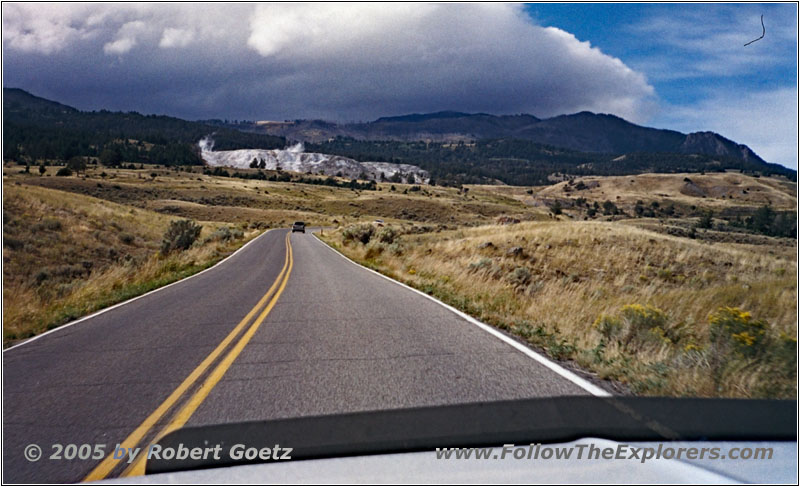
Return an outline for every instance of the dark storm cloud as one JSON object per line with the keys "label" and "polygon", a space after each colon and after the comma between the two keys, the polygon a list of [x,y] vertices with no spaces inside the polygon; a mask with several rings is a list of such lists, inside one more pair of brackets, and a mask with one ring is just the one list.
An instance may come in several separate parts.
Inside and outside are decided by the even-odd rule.
{"label": "dark storm cloud", "polygon": [[530,112],[541,117],[584,110],[614,113],[635,121],[645,121],[654,107],[654,93],[644,76],[562,30],[534,25],[518,5],[334,4],[231,4],[7,4],[3,10],[4,85],[22,87],[38,94],[86,109],[104,108],[170,114],[187,118],[323,118],[341,120],[368,120],[382,115],[448,109],[502,113]]}

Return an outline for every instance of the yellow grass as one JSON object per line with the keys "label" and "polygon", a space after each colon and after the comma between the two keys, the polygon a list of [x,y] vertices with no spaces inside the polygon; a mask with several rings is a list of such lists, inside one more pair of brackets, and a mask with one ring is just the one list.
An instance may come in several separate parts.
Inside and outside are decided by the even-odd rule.
{"label": "yellow grass", "polygon": [[566,181],[536,190],[536,195],[544,198],[563,197],[583,197],[593,201],[602,201],[609,200],[618,204],[631,205],[640,200],[644,202],[669,200],[677,203],[712,209],[719,209],[733,205],[738,205],[754,207],[768,205],[778,209],[795,209],[797,205],[796,184],[777,178],[757,178],[733,172],[727,173],[708,173],[703,175],[694,173],[678,174],[648,174],[606,177],[593,176],[576,178],[586,184],[588,189],[565,192]]}
{"label": "yellow grass", "polygon": [[[217,261],[258,233],[254,230],[246,232],[243,239],[225,242],[209,241],[182,252],[163,257],[158,254],[161,238],[173,217],[77,194],[37,187],[8,184],[4,187],[3,310],[4,346],[36,334],[88,313],[142,293],[198,271]],[[204,227],[198,241],[203,242],[220,224],[201,221]]]}
{"label": "yellow grass", "polygon": [[[708,315],[722,306],[739,307],[768,322],[772,336],[796,336],[796,260],[791,256],[777,256],[728,244],[703,242],[660,234],[625,224],[600,222],[551,222],[498,226],[494,225],[435,234],[405,235],[390,246],[373,239],[367,246],[342,240],[340,234],[333,240],[350,256],[423,289],[428,290],[488,322],[522,336],[558,358],[574,360],[603,377],[619,379],[637,393],[650,394],[753,397],[796,393],[793,377],[764,377],[754,366],[737,374],[729,371],[725,385],[720,389],[710,380],[703,353],[710,353]],[[602,315],[617,316],[623,306],[631,304],[651,305],[668,313],[671,328],[686,330],[680,342],[667,346],[657,343],[632,351],[621,350],[617,344],[605,339],[591,325]],[[779,393],[763,386],[764,380],[780,381],[783,388]]]}

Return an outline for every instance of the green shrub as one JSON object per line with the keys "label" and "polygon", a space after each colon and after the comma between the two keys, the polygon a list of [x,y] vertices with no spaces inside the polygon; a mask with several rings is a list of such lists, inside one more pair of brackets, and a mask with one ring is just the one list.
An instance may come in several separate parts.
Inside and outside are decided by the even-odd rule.
{"label": "green shrub", "polygon": [[525,286],[530,282],[531,278],[531,274],[530,270],[526,267],[517,267],[506,276],[506,280],[510,283],[515,286]]}
{"label": "green shrub", "polygon": [[161,248],[161,252],[164,256],[175,250],[186,250],[194,243],[202,230],[202,226],[198,225],[194,222],[190,220],[179,220],[172,221],[163,238]]}
{"label": "green shrub", "polygon": [[744,368],[750,368],[754,365],[758,365],[765,379],[754,392],[757,396],[768,397],[775,397],[796,395],[795,387],[797,375],[797,339],[784,333],[774,335],[765,321],[753,319],[750,313],[734,307],[722,307],[709,316],[709,335],[710,343],[708,357],[715,386],[719,388],[729,374],[736,374]]}
{"label": "green shrub", "polygon": [[619,319],[611,316],[601,315],[595,321],[592,326],[597,330],[606,341],[610,340],[619,336],[622,329],[622,325]]}
{"label": "green shrub", "polygon": [[119,240],[124,244],[130,245],[131,244],[135,241],[135,236],[128,233],[123,233],[119,235]]}
{"label": "green shrub", "polygon": [[3,235],[3,246],[12,250],[19,250],[24,248],[24,241],[14,238]]}
{"label": "green shrub", "polygon": [[469,263],[469,270],[472,272],[476,272],[490,267],[492,263],[492,260],[488,258],[483,258],[475,262]]}
{"label": "green shrub", "polygon": [[625,350],[632,352],[654,346],[671,345],[683,339],[683,329],[679,326],[671,326],[666,313],[655,307],[648,305],[631,304],[622,307],[618,317],[602,315],[595,320],[593,327],[607,341],[616,340]]}
{"label": "green shrub", "polygon": [[697,224],[697,228],[708,229],[712,228],[713,222],[713,214],[711,210],[702,213],[699,220]]}
{"label": "green shrub", "polygon": [[74,173],[73,172],[69,167],[62,167],[56,172],[56,176],[70,176]]}
{"label": "green shrub", "polygon": [[397,231],[391,226],[382,228],[377,234],[377,237],[379,241],[383,243],[392,244],[398,235]]}
{"label": "green shrub", "polygon": [[227,241],[239,239],[244,237],[244,233],[241,229],[224,226],[219,228],[206,238],[206,242],[216,241],[220,241],[227,242]]}
{"label": "green shrub", "polygon": [[60,231],[63,227],[61,221],[54,219],[49,218],[45,218],[40,222],[33,225],[32,230],[37,231],[41,231],[45,230],[52,231]]}
{"label": "green shrub", "polygon": [[752,357],[760,353],[766,343],[768,324],[762,320],[753,320],[749,312],[743,311],[737,308],[722,307],[709,316],[710,328],[710,341],[719,352],[737,352],[744,356]]}
{"label": "green shrub", "polygon": [[395,242],[390,245],[389,245],[388,249],[389,253],[395,256],[399,256],[403,255],[404,251],[404,248],[399,242]]}
{"label": "green shrub", "polygon": [[345,228],[342,233],[343,238],[346,242],[351,240],[360,242],[363,244],[367,244],[370,240],[374,232],[374,227],[369,224],[360,224],[356,225],[351,225]]}

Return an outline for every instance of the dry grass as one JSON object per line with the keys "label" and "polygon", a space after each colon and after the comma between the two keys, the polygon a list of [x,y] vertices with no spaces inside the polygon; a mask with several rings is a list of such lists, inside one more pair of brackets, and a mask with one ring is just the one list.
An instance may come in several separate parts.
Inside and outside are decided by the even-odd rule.
{"label": "dry grass", "polygon": [[57,167],[49,167],[45,175],[21,173],[21,166],[4,166],[4,274],[4,346],[36,334],[93,311],[161,286],[211,265],[245,241],[211,242],[165,258],[157,255],[162,237],[171,219],[188,218],[204,224],[201,242],[218,227],[231,225],[248,230],[287,225],[298,219],[313,225],[333,225],[364,219],[383,219],[396,223],[425,222],[439,227],[491,222],[499,215],[511,213],[524,220],[538,214],[513,199],[484,190],[468,194],[453,188],[427,187],[415,192],[412,185],[380,184],[380,191],[360,191],[326,186],[217,177],[200,174],[201,167],[184,172],[149,166],[139,169],[91,167],[83,175],[54,177]]}
{"label": "dry grass", "polygon": [[[522,336],[560,359],[570,359],[605,378],[623,380],[635,393],[658,395],[723,396],[745,397],[768,396],[794,397],[796,390],[793,368],[778,367],[783,375],[776,375],[775,368],[759,362],[737,370],[739,360],[728,363],[722,385],[711,379],[709,360],[714,351],[709,336],[709,315],[721,307],[738,307],[769,323],[770,337],[796,336],[797,261],[790,255],[773,255],[729,244],[709,243],[665,235],[618,223],[594,222],[550,222],[481,227],[448,232],[404,235],[390,245],[372,239],[368,245],[342,240],[341,233],[333,241],[353,258],[436,295],[483,320]],[[633,304],[649,305],[664,311],[669,319],[663,330],[672,336],[671,343],[658,340],[622,347],[617,340],[604,337],[593,324],[601,316],[618,317],[623,306]]]}
{"label": "dry grass", "polygon": [[[357,221],[364,218],[449,225],[469,225],[494,222],[500,215],[511,215],[522,220],[542,219],[547,213],[487,188],[475,188],[465,193],[453,188],[423,186],[419,191],[413,191],[414,185],[381,183],[378,191],[359,191],[327,186],[208,176],[194,172],[180,172],[146,167],[141,170],[99,168],[88,170],[86,177],[57,177],[19,174],[17,168],[5,170],[7,180],[70,192],[167,214],[209,221],[247,223],[264,222],[273,226],[290,224],[292,220],[301,219],[313,225]],[[159,175],[153,180],[148,175],[153,172]]]}
{"label": "dry grass", "polygon": [[[184,277],[211,265],[258,233],[250,230],[242,239],[226,241],[209,241],[185,251],[164,257],[158,254],[161,239],[172,218],[167,216],[86,196],[38,187],[6,184],[3,197],[3,317],[5,346],[62,324],[70,320]],[[205,240],[221,224],[205,222],[200,241]]]}
{"label": "dry grass", "polygon": [[535,195],[544,198],[569,198],[582,197],[592,201],[603,201],[608,200],[625,207],[632,206],[638,201],[670,201],[680,205],[717,210],[734,205],[750,207],[769,205],[777,209],[794,210],[797,205],[796,184],[779,178],[757,178],[733,172],[728,173],[688,174],[645,174],[630,176],[600,177],[582,177],[575,180],[583,182],[587,188],[582,190],[571,189],[567,182],[563,182],[539,189]]}
{"label": "dry grass", "polygon": [[[599,185],[589,189],[564,191],[565,182],[546,188],[471,186],[466,189],[379,183],[380,191],[356,191],[343,188],[218,177],[147,166],[141,170],[90,168],[85,176],[62,177],[21,174],[18,168],[4,168],[4,345],[200,270],[223,257],[262,227],[285,226],[298,219],[313,225],[349,225],[381,219],[404,234],[394,242],[349,243],[343,250],[353,257],[429,292],[481,319],[515,333],[559,359],[571,360],[603,377],[624,381],[637,394],[755,396],[794,396],[794,376],[780,360],[728,361],[721,367],[710,338],[709,314],[724,306],[738,307],[769,323],[770,337],[796,336],[796,241],[733,232],[701,231],[694,240],[668,234],[695,224],[692,207],[733,210],[760,205],[765,194],[776,208],[796,204],[794,183],[737,175],[688,175],[708,197],[686,194],[684,175],[645,175],[615,178],[580,178]],[[551,201],[581,197],[596,201],[613,200],[629,213],[636,200],[674,202],[678,211],[670,218],[574,222],[587,216],[587,208],[566,207],[563,215],[554,217],[547,206]],[[622,321],[622,307],[632,304],[650,305],[665,311],[669,320],[657,328],[671,337],[671,343],[606,336],[593,325],[600,316]],[[170,219],[191,218],[204,224],[203,241],[216,227],[232,225],[246,231],[244,239],[228,242],[213,241],[164,258],[155,255]],[[504,216],[523,223],[505,226],[492,225]],[[747,193],[723,193],[743,185]],[[626,218],[598,215],[597,220]]]}

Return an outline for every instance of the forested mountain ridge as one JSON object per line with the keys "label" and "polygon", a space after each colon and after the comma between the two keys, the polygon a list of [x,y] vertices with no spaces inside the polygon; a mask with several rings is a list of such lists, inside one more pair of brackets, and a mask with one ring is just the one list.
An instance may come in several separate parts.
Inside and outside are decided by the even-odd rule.
{"label": "forested mountain ridge", "polygon": [[541,144],[579,151],[620,154],[632,152],[666,152],[686,154],[698,154],[739,159],[746,162],[765,162],[749,148],[712,132],[701,132],[686,134],[676,131],[639,126],[614,115],[592,113],[587,111],[544,119],[525,114],[509,115],[472,114],[451,111],[383,117],[371,122],[348,123],[340,124],[318,120],[298,120],[279,123],[240,123],[238,128],[277,135],[304,142],[321,142],[340,136],[363,140],[381,140],[453,142],[484,139],[510,138],[527,140]]}
{"label": "forested mountain ridge", "polygon": [[247,133],[233,129],[217,127],[167,116],[143,115],[136,112],[112,112],[105,110],[87,112],[35,96],[21,89],[3,88],[3,160],[25,160],[31,163],[42,160],[67,160],[76,156],[102,157],[104,163],[137,162],[169,165],[202,164],[197,146],[200,139],[213,133],[217,149],[235,149],[256,146],[264,148],[283,148],[286,144],[285,138],[262,134]]}
{"label": "forested mountain ridge", "polygon": [[[213,136],[215,150],[255,149],[281,149],[296,138],[292,128],[304,127],[319,141],[306,143],[306,151],[347,157],[359,162],[384,162],[415,165],[429,172],[432,182],[450,185],[500,182],[513,185],[543,185],[567,177],[593,175],[615,175],[738,170],[752,174],[777,175],[796,181],[796,171],[774,164],[766,163],[748,148],[708,131],[685,135],[678,132],[636,126],[618,117],[585,112],[542,120],[530,115],[502,116],[445,112],[386,117],[364,124],[342,124],[320,121],[262,123],[213,120],[196,122],[167,116],[143,115],[135,112],[83,111],[35,96],[22,90],[3,88],[4,141],[3,159],[38,165],[42,161],[66,161],[75,157],[95,157],[106,166],[123,163],[152,163],[166,165],[203,164],[197,142],[208,135]],[[538,143],[531,134],[541,139],[556,140],[558,144]],[[425,140],[411,140],[423,132],[432,136]],[[342,130],[348,135],[323,137]],[[362,137],[365,132],[378,139],[369,140]],[[584,147],[599,147],[590,151]],[[579,126],[584,130],[569,129]]]}
{"label": "forested mountain ridge", "polygon": [[757,175],[779,175],[796,181],[797,172],[781,165],[708,155],[670,152],[632,152],[623,154],[584,152],[550,146],[523,139],[482,139],[472,142],[401,141],[397,140],[370,141],[344,137],[338,137],[321,143],[306,143],[306,149],[311,151],[339,155],[361,161],[371,161],[412,164],[430,172],[431,180],[440,184],[481,184],[499,181],[513,185],[545,185],[566,177],[595,175],[604,176],[629,175],[647,173],[721,172],[727,170],[736,170]]}

